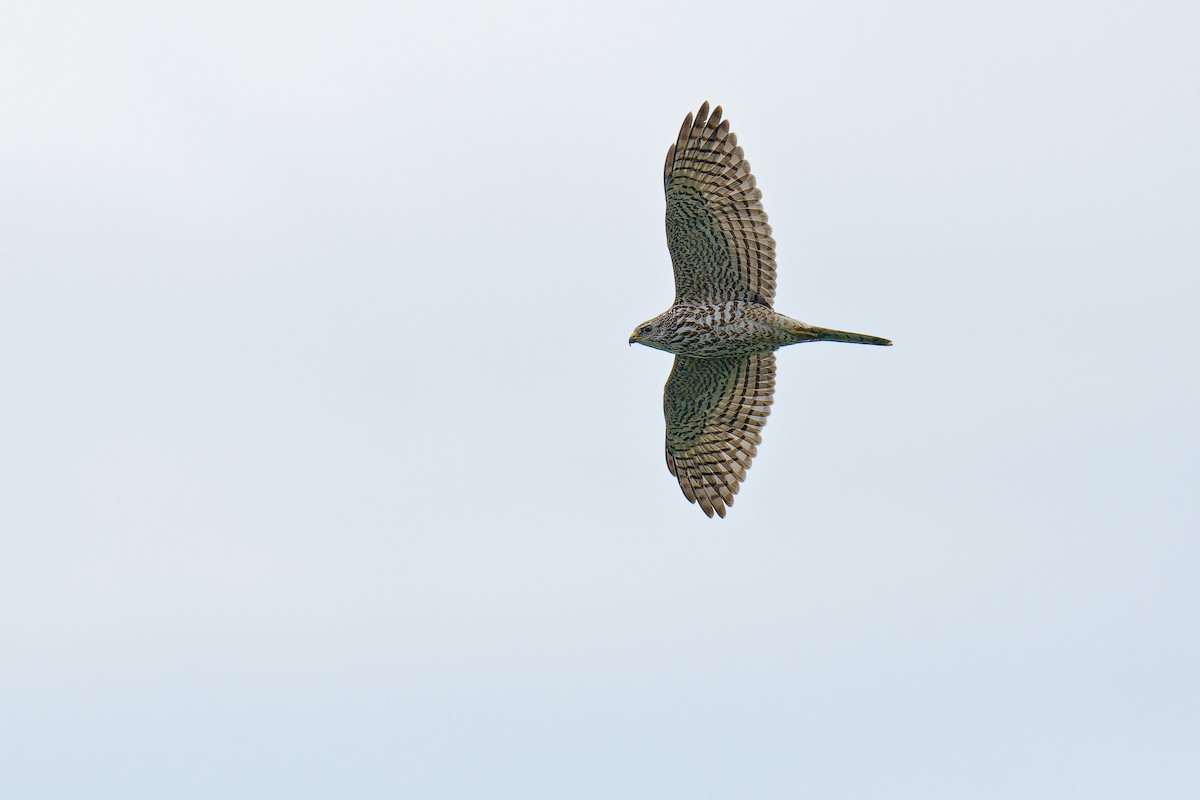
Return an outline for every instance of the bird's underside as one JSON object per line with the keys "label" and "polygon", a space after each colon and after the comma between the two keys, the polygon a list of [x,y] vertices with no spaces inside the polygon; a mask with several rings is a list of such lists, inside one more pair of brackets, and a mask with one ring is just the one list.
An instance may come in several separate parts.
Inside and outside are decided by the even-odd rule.
{"label": "bird's underside", "polygon": [[718,105],[710,116],[707,101],[695,115],[687,115],[676,142],[669,148],[664,169],[667,238],[675,277],[676,297],[671,309],[639,326],[629,340],[677,355],[664,392],[667,464],[686,497],[710,516],[724,517],[751,465],[773,400],[775,372],[775,348],[808,341],[837,341],[890,346],[887,339],[811,326],[772,311],[775,288],[775,245],[754,176]]}

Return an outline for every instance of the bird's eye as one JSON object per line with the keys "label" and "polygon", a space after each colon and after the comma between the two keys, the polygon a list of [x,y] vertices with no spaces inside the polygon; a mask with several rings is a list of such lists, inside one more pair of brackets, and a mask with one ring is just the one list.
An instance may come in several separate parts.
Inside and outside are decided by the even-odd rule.
{"label": "bird's eye", "polygon": [[640,332],[644,334],[644,333],[648,333],[652,331],[653,330],[653,326],[651,325],[647,325],[642,328]]}

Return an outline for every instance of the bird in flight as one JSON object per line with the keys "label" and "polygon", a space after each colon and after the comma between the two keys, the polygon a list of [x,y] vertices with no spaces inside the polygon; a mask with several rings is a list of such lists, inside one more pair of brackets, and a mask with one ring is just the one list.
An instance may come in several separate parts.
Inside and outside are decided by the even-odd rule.
{"label": "bird in flight", "polygon": [[637,326],[628,341],[675,354],[675,362],[664,391],[667,465],[689,501],[697,503],[708,517],[725,516],[757,450],[774,395],[775,350],[786,345],[815,341],[832,341],[891,346],[888,339],[812,326],[773,311],[775,288],[775,244],[755,179],[719,105],[710,113],[706,101],[694,116],[689,112],[667,153],[664,174],[667,237],[675,278],[675,301],[667,311]]}

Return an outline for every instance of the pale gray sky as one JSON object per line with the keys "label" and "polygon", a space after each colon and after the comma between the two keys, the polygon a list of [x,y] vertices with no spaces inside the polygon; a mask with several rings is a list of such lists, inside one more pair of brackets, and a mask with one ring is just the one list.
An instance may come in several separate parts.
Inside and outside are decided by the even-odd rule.
{"label": "pale gray sky", "polygon": [[[0,481],[0,768],[6,796],[25,798],[1044,798],[1194,798],[1200,786],[1200,556],[1197,298],[1200,293],[1200,7],[1192,2],[640,3],[636,4],[207,3],[22,3],[0,10]],[[777,402],[757,461],[728,519],[711,521],[684,500],[662,461],[661,391],[670,356],[625,344],[632,326],[668,306],[672,284],[662,225],[661,161],[684,115],[706,99],[722,104],[754,166],[779,244],[779,310],[812,323],[892,337],[895,348],[810,345],[782,351]]]}

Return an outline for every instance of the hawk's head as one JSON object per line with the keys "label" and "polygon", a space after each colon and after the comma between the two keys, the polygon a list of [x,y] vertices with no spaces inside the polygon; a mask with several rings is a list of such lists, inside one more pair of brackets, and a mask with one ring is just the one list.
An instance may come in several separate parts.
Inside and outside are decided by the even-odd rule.
{"label": "hawk's head", "polygon": [[637,326],[629,338],[629,344],[638,343],[653,348],[671,352],[671,345],[675,331],[675,320],[668,311]]}

